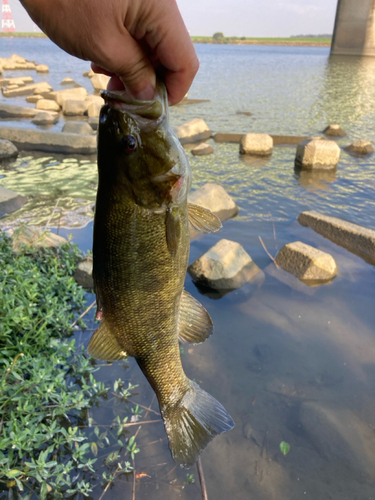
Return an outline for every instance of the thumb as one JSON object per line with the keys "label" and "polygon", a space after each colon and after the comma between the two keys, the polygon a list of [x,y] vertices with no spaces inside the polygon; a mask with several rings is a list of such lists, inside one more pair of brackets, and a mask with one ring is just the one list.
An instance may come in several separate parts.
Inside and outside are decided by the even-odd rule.
{"label": "thumb", "polygon": [[148,100],[154,97],[156,85],[156,76],[154,68],[149,58],[138,42],[127,32],[120,38],[116,37],[108,42],[104,52],[107,56],[105,61],[93,61],[113,75],[115,75],[120,79],[129,95],[137,99]]}

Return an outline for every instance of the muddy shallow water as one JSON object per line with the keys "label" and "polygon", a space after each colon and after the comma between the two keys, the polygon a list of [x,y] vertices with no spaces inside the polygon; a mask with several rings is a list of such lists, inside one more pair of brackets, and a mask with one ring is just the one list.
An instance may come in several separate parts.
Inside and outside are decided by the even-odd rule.
{"label": "muddy shallow water", "polygon": [[[217,437],[201,455],[209,498],[249,500],[339,499],[352,500],[375,499],[375,267],[296,222],[301,211],[316,210],[375,230],[375,183],[374,156],[356,158],[343,151],[336,172],[297,174],[294,170],[295,147],[276,147],[270,159],[253,161],[239,157],[237,144],[214,144],[215,154],[207,157],[189,156],[193,171],[193,189],[211,181],[221,183],[241,208],[238,217],[225,223],[220,234],[203,236],[191,241],[191,262],[223,237],[241,243],[266,276],[263,282],[214,299],[197,288],[188,275],[185,288],[205,305],[215,323],[215,333],[203,346],[185,346],[182,358],[187,374],[224,404],[236,423],[235,430]],[[191,98],[212,99],[206,104],[174,107],[171,114],[173,127],[195,117],[203,117],[214,132],[265,132],[275,134],[318,135],[328,123],[338,122],[349,136],[337,140],[341,147],[361,138],[375,142],[374,125],[375,59],[329,58],[326,48],[197,45],[202,67],[190,93]],[[96,159],[28,154],[0,171],[0,183],[31,198],[18,215],[26,220],[50,226],[64,236],[71,235],[84,252],[92,246],[92,208],[96,186]],[[191,468],[196,484],[185,484],[187,471],[174,468],[161,422],[142,424],[142,420],[159,420],[157,414],[144,410],[137,439],[141,451],[135,456],[135,469],[143,474],[136,481],[136,499],[200,498],[197,472]],[[260,243],[260,236],[273,257],[286,242],[302,241],[330,253],[338,263],[339,274],[329,285],[310,287],[276,268]],[[3,55],[16,53],[51,65],[50,80],[70,76],[89,87],[89,82],[81,77],[88,63],[74,62],[44,40],[29,40],[24,48],[20,40],[0,40]],[[132,400],[157,412],[153,393],[133,359],[101,368],[97,377],[111,385],[119,377],[138,385]],[[116,414],[124,415],[125,408],[111,399],[91,411],[96,424],[108,425]],[[132,477],[119,477],[103,498],[131,498]],[[87,344],[92,332],[77,332],[77,342]],[[291,446],[285,457],[278,447],[283,440]],[[98,500],[104,491],[97,485],[91,497]],[[16,214],[0,221],[2,228],[11,223]],[[251,111],[253,116],[237,115],[236,111]],[[95,298],[88,294],[88,304]]]}

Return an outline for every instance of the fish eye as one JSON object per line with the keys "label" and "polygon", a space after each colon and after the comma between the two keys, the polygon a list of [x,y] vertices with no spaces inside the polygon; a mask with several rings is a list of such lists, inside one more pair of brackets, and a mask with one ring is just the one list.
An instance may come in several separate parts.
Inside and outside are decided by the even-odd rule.
{"label": "fish eye", "polygon": [[126,153],[129,154],[136,152],[137,148],[137,139],[132,135],[126,135],[121,139],[121,143],[124,148]]}

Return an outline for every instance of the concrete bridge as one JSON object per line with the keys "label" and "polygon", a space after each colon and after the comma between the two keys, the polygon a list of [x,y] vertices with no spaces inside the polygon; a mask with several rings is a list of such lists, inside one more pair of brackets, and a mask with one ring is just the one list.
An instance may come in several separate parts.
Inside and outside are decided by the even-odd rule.
{"label": "concrete bridge", "polygon": [[375,56],[375,0],[338,0],[335,24],[331,50],[331,54],[365,56]]}

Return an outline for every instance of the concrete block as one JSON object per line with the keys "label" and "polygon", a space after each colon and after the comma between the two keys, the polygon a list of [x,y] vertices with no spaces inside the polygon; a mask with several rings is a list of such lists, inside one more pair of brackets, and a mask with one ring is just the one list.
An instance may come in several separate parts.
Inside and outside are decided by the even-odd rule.
{"label": "concrete block", "polygon": [[296,168],[305,170],[320,169],[329,169],[336,168],[339,161],[341,149],[340,148],[335,141],[326,140],[319,137],[313,137],[301,142],[297,147],[296,153],[295,164]]}
{"label": "concrete block", "polygon": [[215,245],[201,256],[188,267],[188,272],[192,276],[193,280],[201,284],[217,290],[236,289],[255,279],[259,279],[258,275],[263,274],[259,268],[253,261],[249,255],[239,243],[224,239],[222,239]]}
{"label": "concrete block", "polygon": [[196,156],[199,156],[213,154],[214,152],[214,150],[212,146],[211,145],[206,143],[201,143],[203,144],[200,144],[191,150],[191,153]]}
{"label": "concrete block", "polygon": [[273,140],[271,136],[267,134],[248,133],[241,138],[240,143],[240,154],[247,154],[257,156],[268,156],[272,154],[273,144]]}
{"label": "concrete block", "polygon": [[196,190],[190,193],[188,197],[188,202],[194,204],[201,206],[208,209],[218,217],[222,222],[237,215],[239,211],[238,207],[231,196],[227,193],[223,187],[217,184],[212,183],[208,183]]}
{"label": "concrete block", "polygon": [[297,277],[302,281],[311,281],[324,283],[332,280],[337,274],[338,270],[336,262],[331,255],[301,242],[297,241],[292,243],[286,244],[278,253],[275,260],[281,268]]}
{"label": "concrete block", "polygon": [[375,264],[375,230],[366,228],[337,218],[324,215],[314,211],[308,211],[300,214],[297,220],[301,225],[311,227],[313,230],[337,244]]}
{"label": "concrete block", "polygon": [[49,152],[75,154],[96,154],[97,150],[97,144],[96,137],[92,135],[83,135],[67,133],[43,131],[33,129],[10,127],[0,127],[0,139],[7,139],[14,143],[19,149],[28,150],[35,150]]}
{"label": "concrete block", "polygon": [[211,137],[212,133],[205,121],[199,118],[196,118],[176,128],[176,134],[182,145],[183,144],[198,142],[203,141]]}

